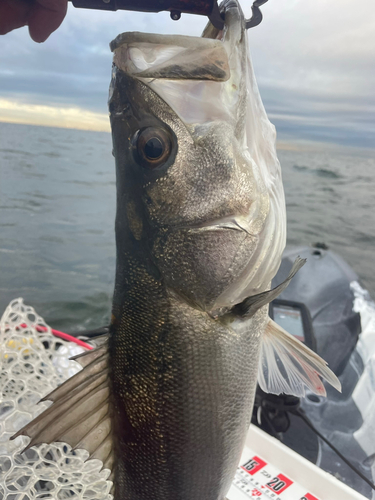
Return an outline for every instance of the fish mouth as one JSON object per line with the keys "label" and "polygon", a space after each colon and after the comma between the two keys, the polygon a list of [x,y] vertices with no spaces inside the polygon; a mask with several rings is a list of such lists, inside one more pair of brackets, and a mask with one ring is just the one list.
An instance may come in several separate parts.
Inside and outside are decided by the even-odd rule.
{"label": "fish mouth", "polygon": [[149,34],[134,32],[119,34],[110,44],[111,49],[114,53],[114,62],[117,67],[130,75],[144,80],[151,79],[174,80],[191,80],[224,82],[230,78],[230,71],[227,53],[221,39],[214,37],[197,37],[178,35],[167,35]]}
{"label": "fish mouth", "polygon": [[216,120],[235,123],[239,121],[240,110],[238,105],[244,92],[243,77],[246,65],[244,48],[239,49],[244,32],[243,15],[238,3],[229,1],[224,4],[221,9],[225,14],[225,25],[223,30],[219,30],[209,23],[200,37],[191,36],[151,34],[132,32],[120,34],[109,46],[114,53],[114,64],[127,74],[140,80],[148,86],[171,107],[187,126],[211,122]]}

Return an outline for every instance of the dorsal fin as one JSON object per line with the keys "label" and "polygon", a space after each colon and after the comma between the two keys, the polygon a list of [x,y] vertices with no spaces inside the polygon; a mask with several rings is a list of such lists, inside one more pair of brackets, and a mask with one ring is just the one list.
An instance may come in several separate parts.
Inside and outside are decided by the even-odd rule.
{"label": "dorsal fin", "polygon": [[42,400],[52,400],[53,404],[37,417],[15,434],[11,440],[21,435],[28,436],[32,439],[24,451],[35,445],[43,443],[64,442],[77,449],[81,448],[87,450],[92,458],[101,460],[105,468],[112,469],[114,453],[111,426],[111,406],[109,398],[110,389],[109,385],[108,348],[108,339],[104,338],[102,343],[97,348],[76,356],[78,362],[82,365],[83,369],[49,394]]}

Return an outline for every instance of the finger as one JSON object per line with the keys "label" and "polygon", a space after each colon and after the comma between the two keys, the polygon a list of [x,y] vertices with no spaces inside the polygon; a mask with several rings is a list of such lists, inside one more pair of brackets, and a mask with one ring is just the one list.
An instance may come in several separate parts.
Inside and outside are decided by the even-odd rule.
{"label": "finger", "polygon": [[0,35],[3,35],[13,30],[21,27],[27,25],[27,16],[31,5],[24,3],[16,3],[12,5],[6,1],[0,0]]}
{"label": "finger", "polygon": [[28,22],[30,35],[33,40],[37,42],[43,42],[48,38],[50,34],[58,28],[62,22],[67,12],[67,0],[38,0],[34,5],[32,10],[29,15]]}

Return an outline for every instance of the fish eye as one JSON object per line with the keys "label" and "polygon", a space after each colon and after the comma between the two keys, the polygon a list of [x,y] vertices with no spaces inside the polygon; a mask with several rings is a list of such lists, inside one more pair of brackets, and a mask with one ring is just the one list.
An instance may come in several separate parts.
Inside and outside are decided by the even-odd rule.
{"label": "fish eye", "polygon": [[137,132],[135,139],[135,143],[138,163],[147,168],[155,168],[165,163],[170,155],[172,147],[171,138],[168,132],[161,128],[149,127]]}

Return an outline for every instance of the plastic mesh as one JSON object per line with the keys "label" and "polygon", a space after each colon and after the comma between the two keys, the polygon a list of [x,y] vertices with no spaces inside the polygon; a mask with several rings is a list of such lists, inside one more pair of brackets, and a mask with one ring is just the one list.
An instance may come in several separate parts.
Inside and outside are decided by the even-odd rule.
{"label": "plastic mesh", "polygon": [[[87,460],[89,453],[84,450],[72,450],[70,446],[63,443],[46,444],[35,446],[24,453],[20,453],[30,440],[22,436],[13,441],[8,441],[11,436],[50,405],[50,401],[36,405],[40,399],[81,369],[79,364],[67,358],[84,351],[81,347],[54,337],[49,327],[33,308],[25,305],[22,299],[16,299],[9,304],[0,322],[0,387],[2,391],[0,402],[0,499],[11,500],[47,499],[63,500],[72,498],[86,500],[109,500],[113,498],[109,493],[112,483],[107,481],[110,471],[102,470],[102,463],[98,460]],[[47,328],[42,334],[36,330],[39,326]]]}

